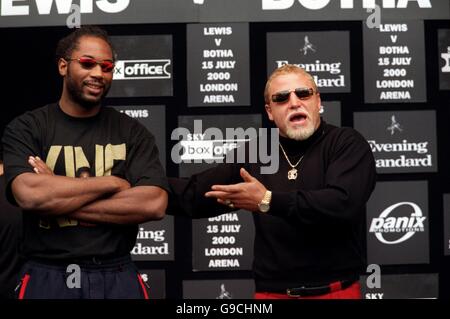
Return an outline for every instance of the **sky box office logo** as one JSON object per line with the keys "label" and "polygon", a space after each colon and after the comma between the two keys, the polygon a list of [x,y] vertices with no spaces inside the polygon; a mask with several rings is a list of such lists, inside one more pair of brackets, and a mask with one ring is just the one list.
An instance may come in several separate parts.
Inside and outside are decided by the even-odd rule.
{"label": "sky box office logo", "polygon": [[[197,136],[193,134],[193,135],[188,136],[188,140],[180,141],[181,150],[181,154],[180,158],[182,162],[199,161],[211,161],[222,160],[225,158],[226,154],[242,145],[242,144],[250,140],[248,139],[223,139],[212,140],[205,139],[203,141],[204,135]],[[194,138],[201,138],[198,140],[194,140]]]}
{"label": "sky box office logo", "polygon": [[261,174],[272,174],[278,171],[279,164],[278,153],[278,131],[274,128],[259,128],[249,127],[245,129],[241,127],[220,129],[219,127],[209,127],[203,132],[203,120],[194,120],[194,127],[193,132],[189,129],[185,127],[179,127],[172,131],[171,139],[180,141],[172,147],[171,156],[172,161],[176,164],[188,164],[192,163],[196,164],[207,163],[205,164],[222,163],[261,163],[260,170]]}
{"label": "sky box office logo", "polygon": [[115,80],[132,80],[155,79],[171,79],[171,73],[169,69],[171,65],[171,60],[167,59],[155,59],[153,60],[125,60],[117,61],[115,66],[113,78]]}

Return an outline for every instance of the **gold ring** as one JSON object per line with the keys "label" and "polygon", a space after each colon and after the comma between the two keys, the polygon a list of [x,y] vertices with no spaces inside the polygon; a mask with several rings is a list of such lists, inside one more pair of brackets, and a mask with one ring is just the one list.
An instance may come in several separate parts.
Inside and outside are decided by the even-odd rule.
{"label": "gold ring", "polygon": [[227,199],[224,201],[224,204],[228,206],[232,203],[231,200]]}
{"label": "gold ring", "polygon": [[231,202],[227,205],[232,209],[236,208],[235,207],[234,204],[230,201]]}

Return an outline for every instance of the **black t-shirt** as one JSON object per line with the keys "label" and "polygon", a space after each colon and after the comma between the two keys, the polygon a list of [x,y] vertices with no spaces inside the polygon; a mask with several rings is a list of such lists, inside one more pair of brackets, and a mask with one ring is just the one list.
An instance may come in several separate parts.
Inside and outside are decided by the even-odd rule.
{"label": "black t-shirt", "polygon": [[[51,104],[24,114],[15,119],[6,127],[3,138],[5,171],[8,200],[15,204],[11,191],[11,182],[17,176],[26,172],[33,172],[32,168],[27,162],[29,156],[38,156],[43,159],[56,175],[75,177],[78,172],[88,172],[90,176],[114,175],[127,179],[132,186],[157,186],[167,190],[168,186],[164,171],[160,163],[158,150],[153,135],[137,121],[111,108],[103,107],[97,115],[87,118],[75,118],[64,113],[57,104]],[[64,259],[94,256],[120,256],[129,253],[135,243],[137,232],[137,225],[87,224],[61,216],[43,218],[36,214],[24,211],[24,255],[52,259]]]}
{"label": "black t-shirt", "polygon": [[0,299],[7,298],[14,298],[14,289],[18,281],[18,275],[22,262],[21,258],[19,256],[19,245],[22,226],[22,214],[19,208],[8,203],[5,196],[4,175],[0,175],[0,180]]}

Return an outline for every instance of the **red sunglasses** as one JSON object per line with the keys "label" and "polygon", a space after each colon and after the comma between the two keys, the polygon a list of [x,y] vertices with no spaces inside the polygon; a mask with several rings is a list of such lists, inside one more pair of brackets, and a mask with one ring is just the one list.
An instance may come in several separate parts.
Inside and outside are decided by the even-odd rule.
{"label": "red sunglasses", "polygon": [[65,58],[66,61],[73,61],[75,60],[79,62],[82,67],[86,69],[90,69],[94,68],[97,64],[100,65],[102,71],[106,73],[112,72],[114,68],[114,63],[112,60],[108,60],[98,61],[96,59],[89,57],[81,57],[79,58],[73,58],[75,59],[69,58]]}

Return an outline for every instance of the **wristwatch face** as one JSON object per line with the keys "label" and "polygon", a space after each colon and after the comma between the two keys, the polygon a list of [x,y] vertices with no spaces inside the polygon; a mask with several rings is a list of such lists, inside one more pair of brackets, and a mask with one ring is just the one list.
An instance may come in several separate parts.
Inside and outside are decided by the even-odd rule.
{"label": "wristwatch face", "polygon": [[259,210],[264,213],[268,211],[269,211],[270,207],[269,205],[264,203],[260,203],[259,205],[258,203]]}

